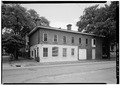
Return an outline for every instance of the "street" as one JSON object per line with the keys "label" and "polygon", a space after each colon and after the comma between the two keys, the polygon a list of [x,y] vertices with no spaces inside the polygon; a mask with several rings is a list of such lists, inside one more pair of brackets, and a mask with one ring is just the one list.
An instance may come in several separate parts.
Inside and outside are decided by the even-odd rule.
{"label": "street", "polygon": [[21,67],[14,69],[3,69],[2,74],[2,83],[104,83],[115,84],[116,82],[116,62],[114,61],[104,61],[106,62],[101,62],[85,63],[84,64],[78,63],[74,64],[60,65],[42,66],[36,67],[22,68]]}

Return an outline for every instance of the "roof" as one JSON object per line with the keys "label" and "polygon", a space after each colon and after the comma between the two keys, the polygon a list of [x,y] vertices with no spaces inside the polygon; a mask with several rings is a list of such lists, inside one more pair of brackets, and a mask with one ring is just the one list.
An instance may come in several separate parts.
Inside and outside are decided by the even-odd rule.
{"label": "roof", "polygon": [[29,32],[29,35],[33,34],[37,29],[42,28],[52,30],[62,31],[72,33],[80,34],[85,35],[96,36],[101,37],[105,37],[103,36],[97,35],[89,33],[85,33],[76,31],[64,29],[61,29],[53,27],[41,26],[36,26],[33,30]]}

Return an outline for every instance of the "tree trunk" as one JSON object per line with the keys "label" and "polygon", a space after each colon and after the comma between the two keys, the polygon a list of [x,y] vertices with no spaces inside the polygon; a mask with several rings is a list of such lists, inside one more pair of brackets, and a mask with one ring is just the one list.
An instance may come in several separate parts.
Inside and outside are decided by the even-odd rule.
{"label": "tree trunk", "polygon": [[107,56],[109,60],[110,58],[110,43],[109,41],[106,47],[107,47]]}
{"label": "tree trunk", "polygon": [[15,50],[14,54],[15,60],[18,60],[18,53],[16,48],[15,46]]}

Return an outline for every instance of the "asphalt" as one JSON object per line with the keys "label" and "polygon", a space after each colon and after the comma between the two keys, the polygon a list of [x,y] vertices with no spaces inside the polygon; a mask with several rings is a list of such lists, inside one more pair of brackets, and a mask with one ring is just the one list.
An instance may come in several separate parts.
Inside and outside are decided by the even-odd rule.
{"label": "asphalt", "polygon": [[35,67],[44,66],[42,67],[48,66],[52,66],[65,65],[74,64],[72,65],[79,63],[83,64],[98,63],[99,61],[99,63],[103,62],[101,63],[106,62],[116,61],[114,60],[116,59],[112,59],[110,60],[106,59],[102,60],[104,59],[100,60],[86,60],[74,61],[70,61],[56,62],[43,62],[45,63],[38,62],[34,60],[22,58],[20,56],[19,60],[15,60],[10,62],[8,59],[10,57],[4,56],[5,57],[1,60],[3,60],[2,64],[2,68],[5,69],[9,69],[24,68]]}

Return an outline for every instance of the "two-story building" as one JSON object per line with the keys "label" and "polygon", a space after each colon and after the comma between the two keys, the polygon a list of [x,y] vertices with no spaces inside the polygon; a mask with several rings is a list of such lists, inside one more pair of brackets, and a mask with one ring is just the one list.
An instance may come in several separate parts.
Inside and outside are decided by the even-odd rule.
{"label": "two-story building", "polygon": [[69,24],[68,26],[67,24],[67,29],[55,28],[54,27],[40,26],[35,27],[29,34],[30,52],[30,57],[34,58],[38,56],[40,60],[40,62],[47,62],[64,61],[76,61],[86,59],[86,60],[89,59],[89,60],[94,59],[101,59],[102,57],[102,37],[93,34],[83,33],[71,30],[71,24]]}

